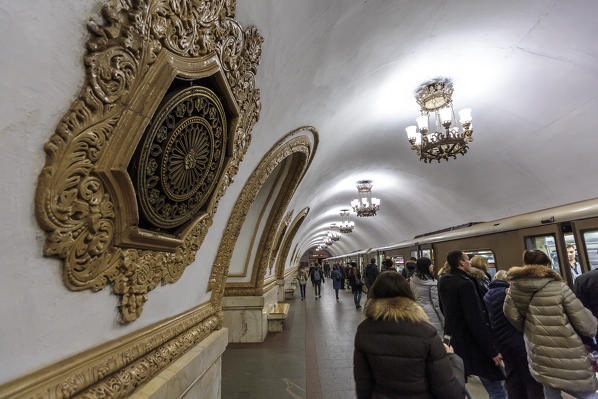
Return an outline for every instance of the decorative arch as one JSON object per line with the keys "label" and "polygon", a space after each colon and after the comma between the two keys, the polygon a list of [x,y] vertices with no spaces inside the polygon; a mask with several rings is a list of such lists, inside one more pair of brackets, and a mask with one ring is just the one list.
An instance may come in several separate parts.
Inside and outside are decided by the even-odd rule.
{"label": "decorative arch", "polygon": [[[275,227],[279,225],[287,206],[300,182],[312,161],[318,145],[318,134],[316,128],[309,126],[304,126],[290,132],[277,142],[264,156],[249,178],[236,201],[223,233],[211,274],[209,287],[212,291],[211,299],[213,306],[221,307],[221,303],[223,295],[261,295],[263,291],[263,281],[267,266],[267,261],[274,246],[275,236],[277,232]],[[275,202],[275,206],[268,217],[266,228],[260,240],[253,267],[250,282],[225,283],[234,249],[247,214],[258,193],[273,171],[288,157],[293,157],[291,166]]]}
{"label": "decorative arch", "polygon": [[278,254],[277,258],[276,270],[275,274],[277,279],[281,279],[284,278],[285,262],[288,255],[293,240],[298,230],[310,211],[310,207],[306,207],[299,212],[291,223],[283,240],[283,243]]}
{"label": "decorative arch", "polygon": [[275,245],[273,247],[270,253],[270,257],[268,261],[268,273],[270,274],[272,269],[275,265],[274,263],[277,258],[277,254],[279,253],[283,242],[283,240],[286,235],[292,215],[294,210],[289,210],[281,222],[279,227],[278,227],[276,236],[274,240]]}

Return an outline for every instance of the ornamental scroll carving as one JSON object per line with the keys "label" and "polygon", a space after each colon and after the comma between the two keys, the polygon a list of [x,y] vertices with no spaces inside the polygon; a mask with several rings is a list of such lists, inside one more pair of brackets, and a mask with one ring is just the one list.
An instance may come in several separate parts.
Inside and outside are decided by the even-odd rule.
{"label": "ornamental scroll carving", "polygon": [[[102,10],[103,22],[89,21],[88,28],[90,34],[84,59],[86,80],[79,96],[57,126],[55,133],[45,145],[46,163],[39,177],[36,195],[36,215],[40,225],[47,233],[43,255],[62,258],[65,285],[72,290],[100,290],[111,284],[114,293],[121,296],[121,320],[128,323],[140,317],[148,293],[160,283],[173,283],[180,278],[187,265],[192,263],[212,221],[219,200],[233,180],[251,139],[250,132],[258,119],[261,106],[255,80],[263,40],[255,27],[243,28],[234,18],[235,0],[109,0]],[[202,199],[203,206],[193,202],[176,211],[187,216],[180,231],[167,235],[139,228],[139,212],[134,188],[127,172],[127,165],[170,84],[179,77],[186,79],[210,79],[218,89],[225,108],[230,111],[230,124],[222,127],[221,140],[226,140],[226,158],[216,153],[210,183],[199,182],[211,196]],[[191,139],[184,142],[173,139],[172,148],[188,145],[183,161],[183,169],[203,164],[209,172],[210,166],[197,140],[207,140],[193,128],[207,128],[205,117],[191,121],[178,132]],[[180,197],[190,194],[175,179],[170,182],[171,196]],[[181,165],[161,165],[172,172]],[[155,167],[148,155],[146,167]],[[186,212],[195,205],[193,212]]]}

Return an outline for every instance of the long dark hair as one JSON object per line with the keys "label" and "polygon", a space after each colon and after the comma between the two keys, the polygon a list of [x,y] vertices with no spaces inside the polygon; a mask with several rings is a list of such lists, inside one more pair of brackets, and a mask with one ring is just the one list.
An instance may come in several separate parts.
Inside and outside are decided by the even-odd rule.
{"label": "long dark hair", "polygon": [[415,276],[422,280],[435,280],[434,275],[428,270],[432,262],[429,258],[425,257],[420,257],[416,262]]}
{"label": "long dark hair", "polygon": [[549,257],[543,251],[537,250],[526,250],[523,254],[523,261],[524,265],[538,265],[551,266],[552,263]]}
{"label": "long dark hair", "polygon": [[386,271],[379,274],[371,288],[371,293],[370,298],[381,298],[406,297],[415,300],[415,298],[406,279],[399,273],[391,271]]}

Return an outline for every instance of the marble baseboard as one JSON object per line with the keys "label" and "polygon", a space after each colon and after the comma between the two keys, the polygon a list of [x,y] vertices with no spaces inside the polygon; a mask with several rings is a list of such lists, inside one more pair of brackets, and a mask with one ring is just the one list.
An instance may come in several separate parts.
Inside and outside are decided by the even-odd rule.
{"label": "marble baseboard", "polygon": [[185,398],[220,399],[221,395],[221,361],[222,355],[228,343],[228,331],[225,327],[214,332],[178,359],[133,393],[129,398],[140,399],[160,399],[164,398],[181,399]]}

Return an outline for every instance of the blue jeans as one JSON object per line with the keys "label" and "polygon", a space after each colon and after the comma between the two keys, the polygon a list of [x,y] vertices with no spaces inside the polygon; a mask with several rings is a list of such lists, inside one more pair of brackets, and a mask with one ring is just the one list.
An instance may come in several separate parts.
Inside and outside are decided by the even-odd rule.
{"label": "blue jeans", "polygon": [[301,298],[305,298],[306,290],[306,284],[299,284],[300,286],[300,294]]}
{"label": "blue jeans", "polygon": [[357,290],[353,292],[354,296],[354,301],[356,306],[359,306],[360,304],[361,296],[362,292],[361,290]]}
{"label": "blue jeans", "polygon": [[[545,399],[562,399],[561,390],[552,387],[548,385],[543,384]],[[594,399],[598,398],[595,392],[579,393],[574,393],[566,392],[570,395],[580,399]]]}
{"label": "blue jeans", "polygon": [[494,381],[481,377],[479,377],[484,387],[488,393],[490,399],[507,399],[506,391],[503,386],[502,381]]}

